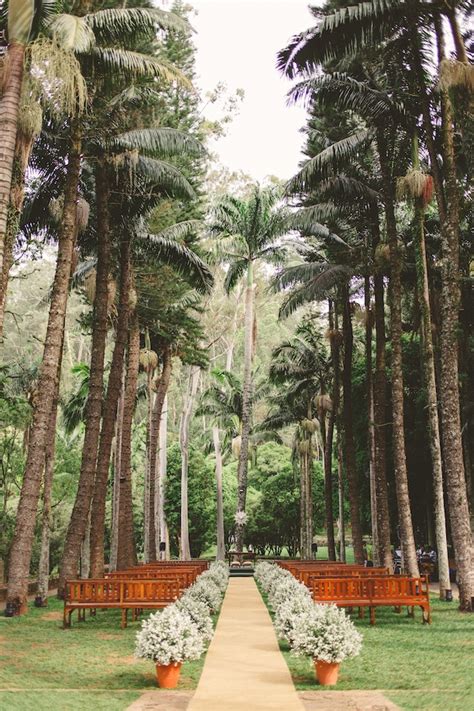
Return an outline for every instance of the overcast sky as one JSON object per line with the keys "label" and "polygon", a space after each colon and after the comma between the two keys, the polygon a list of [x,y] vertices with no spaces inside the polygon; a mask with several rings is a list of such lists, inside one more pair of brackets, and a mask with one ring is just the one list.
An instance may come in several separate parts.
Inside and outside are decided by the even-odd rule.
{"label": "overcast sky", "polygon": [[297,169],[303,137],[298,131],[305,124],[305,110],[301,107],[287,107],[285,94],[291,84],[279,74],[275,67],[277,51],[284,47],[291,36],[313,25],[315,21],[308,9],[308,0],[189,0],[199,14],[191,20],[197,32],[195,43],[197,47],[197,68],[200,89],[212,90],[219,81],[225,81],[231,91],[241,87],[245,92],[245,99],[226,136],[212,147],[219,154],[221,162],[233,170],[242,170],[258,181],[271,174],[287,180]]}

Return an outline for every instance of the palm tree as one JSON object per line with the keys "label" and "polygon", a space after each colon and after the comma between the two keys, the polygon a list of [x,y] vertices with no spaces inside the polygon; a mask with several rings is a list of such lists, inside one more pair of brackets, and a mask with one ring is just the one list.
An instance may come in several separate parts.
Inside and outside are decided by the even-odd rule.
{"label": "palm tree", "polygon": [[[453,37],[457,58],[464,73],[468,69],[467,58],[457,19],[462,3],[434,4],[387,2],[381,3],[373,1],[331,11],[311,30],[295,37],[279,58],[280,67],[290,75],[304,67],[311,72],[317,65],[367,48],[380,48],[383,42],[384,58],[395,48],[393,67],[401,66],[396,48],[406,47],[405,56],[415,75],[426,140],[439,214],[442,249],[442,318],[440,339],[441,365],[440,381],[442,437],[448,499],[450,509],[453,540],[459,575],[461,608],[468,610],[472,607],[473,574],[472,540],[464,470],[458,381],[459,255],[460,202],[457,179],[452,102],[443,74],[447,68],[443,24],[443,16],[447,17]],[[441,118],[440,142],[442,163],[436,145],[432,106],[423,67],[432,50],[433,33],[441,78],[439,107]],[[391,206],[388,207],[392,257],[396,263],[397,253]],[[393,192],[389,172],[385,166],[384,190]],[[379,143],[385,164],[387,157],[383,137]],[[398,295],[396,287],[393,304],[396,316]],[[446,80],[453,73],[448,70],[445,74]],[[398,280],[395,262],[395,287]],[[414,551],[406,551],[412,560]],[[397,430],[401,420],[397,413]],[[396,351],[395,362],[400,360]]]}
{"label": "palm tree", "polygon": [[238,467],[238,492],[235,518],[236,524],[236,550],[242,553],[246,516],[245,511],[247,488],[247,479],[249,443],[252,409],[252,370],[256,316],[254,312],[255,282],[255,269],[259,263],[280,264],[285,252],[280,240],[288,231],[288,211],[281,203],[281,192],[273,188],[263,189],[256,185],[248,199],[239,200],[228,195],[212,212],[210,230],[213,235],[219,237],[218,250],[222,259],[228,266],[225,282],[225,289],[229,293],[245,275],[246,282],[245,305],[243,391],[242,436]]}
{"label": "palm tree", "polygon": [[[42,365],[40,374],[39,398],[34,412],[32,434],[23,484],[17,515],[17,521],[10,565],[8,600],[21,612],[26,608],[26,588],[34,531],[34,524],[39,493],[45,446],[50,419],[51,404],[55,399],[58,382],[55,376],[62,346],[67,300],[78,222],[78,188],[80,180],[83,137],[82,121],[76,116],[71,120],[70,140],[58,250],[57,268],[54,282]],[[179,73],[146,55],[121,49],[110,49],[100,46],[101,39],[114,40],[125,29],[142,35],[144,30],[154,32],[156,21],[132,22],[129,18],[137,18],[136,13],[122,10],[114,20],[114,11],[78,18],[68,23],[61,15],[54,27],[55,37],[59,37],[62,43],[76,48],[84,73],[96,76],[100,69],[117,69],[117,79],[124,75],[162,77],[173,79],[179,78]],[[71,30],[74,43],[67,39]]]}
{"label": "palm tree", "polygon": [[327,392],[327,378],[328,366],[327,353],[320,334],[315,330],[310,321],[303,321],[297,328],[295,338],[280,345],[273,351],[270,372],[270,381],[284,390],[283,394],[277,398],[277,405],[273,408],[274,414],[267,417],[261,427],[270,429],[279,428],[292,422],[296,422],[295,442],[300,462],[301,496],[300,501],[300,556],[308,560],[312,557],[313,527],[312,477],[313,445],[313,436],[318,432],[324,445],[326,434],[326,415],[332,411],[333,403]]}

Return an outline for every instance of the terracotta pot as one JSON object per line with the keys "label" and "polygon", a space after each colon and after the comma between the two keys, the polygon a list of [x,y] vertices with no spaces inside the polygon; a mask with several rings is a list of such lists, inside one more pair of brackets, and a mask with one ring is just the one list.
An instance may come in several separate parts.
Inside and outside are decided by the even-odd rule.
{"label": "terracotta pot", "polygon": [[180,662],[175,662],[167,665],[156,664],[156,669],[157,681],[160,688],[168,688],[166,689],[176,688],[179,680],[182,663]]}
{"label": "terracotta pot", "polygon": [[338,680],[338,672],[339,674],[340,663],[330,663],[320,660],[314,660],[316,672],[316,676],[318,681],[321,685],[336,685]]}

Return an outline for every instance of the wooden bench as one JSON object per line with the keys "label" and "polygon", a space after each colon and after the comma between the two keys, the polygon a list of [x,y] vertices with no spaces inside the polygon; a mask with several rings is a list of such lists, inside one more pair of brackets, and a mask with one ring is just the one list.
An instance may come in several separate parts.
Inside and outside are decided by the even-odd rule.
{"label": "wooden bench", "polygon": [[108,609],[117,608],[122,610],[121,625],[122,629],[127,626],[127,614],[129,609],[134,610],[134,619],[140,610],[162,608],[178,599],[182,590],[179,580],[133,579],[125,579],[109,578],[107,579],[87,579],[66,581],[66,592],[64,602],[63,622],[65,628],[71,626],[71,616],[74,610],[78,609],[78,620],[85,619],[85,610]]}
{"label": "wooden bench", "polygon": [[390,575],[390,570],[384,567],[374,568],[367,568],[363,566],[355,568],[322,568],[318,570],[313,569],[309,570],[300,570],[296,576],[302,584],[303,583],[309,587],[311,587],[311,582],[313,578],[330,577],[330,578],[339,577],[378,577]]}
{"label": "wooden bench", "polygon": [[333,603],[341,607],[358,607],[361,615],[364,608],[368,607],[370,611],[370,624],[375,625],[375,607],[388,606],[398,608],[402,606],[407,606],[410,616],[414,617],[414,609],[417,605],[422,609],[423,617],[423,622],[431,623],[431,616],[428,581],[425,577],[414,578],[396,575],[386,575],[378,577],[329,577],[313,578],[311,582],[311,589],[313,600],[318,603]]}
{"label": "wooden bench", "polygon": [[194,583],[200,573],[198,570],[181,567],[176,569],[166,568],[136,568],[112,572],[105,575],[105,579],[148,579],[171,580],[176,580],[180,583],[180,587],[184,589],[188,587]]}

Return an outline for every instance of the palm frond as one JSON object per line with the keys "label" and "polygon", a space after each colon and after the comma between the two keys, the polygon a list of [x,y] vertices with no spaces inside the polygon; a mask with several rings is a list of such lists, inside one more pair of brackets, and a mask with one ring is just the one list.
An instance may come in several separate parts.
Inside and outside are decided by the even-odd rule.
{"label": "palm frond", "polygon": [[121,134],[114,138],[111,147],[114,149],[137,149],[144,154],[153,155],[158,154],[164,156],[169,156],[183,154],[185,153],[198,156],[204,154],[205,150],[202,143],[189,134],[170,128],[145,128],[141,129],[137,129]]}
{"label": "palm frond", "polygon": [[153,246],[156,257],[159,261],[170,266],[191,285],[197,290],[202,293],[209,293],[212,288],[214,280],[210,269],[196,253],[185,245],[178,243],[175,239],[169,236],[174,232],[176,234],[180,229],[185,231],[190,229],[189,224],[185,227],[172,226],[176,229],[169,228],[156,235],[151,234],[141,235],[142,238],[149,241]]}
{"label": "palm frond", "polygon": [[170,63],[142,53],[118,48],[108,48],[94,47],[88,56],[82,56],[83,62],[91,64],[91,71],[99,70],[106,74],[111,71],[133,77],[145,77],[156,78],[167,84],[177,83],[185,88],[192,89],[190,81],[175,67]]}
{"label": "palm frond", "polygon": [[122,42],[132,36],[136,37],[147,36],[154,38],[157,28],[182,32],[189,32],[190,26],[186,20],[173,13],[156,8],[138,8],[119,8],[105,9],[86,15],[84,19],[93,31],[98,40],[104,43]]}
{"label": "palm frond", "polygon": [[238,282],[244,275],[248,267],[248,261],[245,259],[234,259],[229,265],[225,278],[224,283],[224,288],[226,293],[230,293],[234,289]]}
{"label": "palm frond", "polygon": [[158,188],[166,194],[172,197],[181,197],[185,199],[193,199],[195,195],[194,189],[179,169],[169,163],[157,159],[144,156],[139,156],[135,168],[136,172],[150,183]]}

